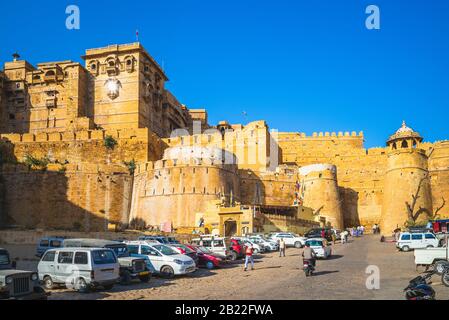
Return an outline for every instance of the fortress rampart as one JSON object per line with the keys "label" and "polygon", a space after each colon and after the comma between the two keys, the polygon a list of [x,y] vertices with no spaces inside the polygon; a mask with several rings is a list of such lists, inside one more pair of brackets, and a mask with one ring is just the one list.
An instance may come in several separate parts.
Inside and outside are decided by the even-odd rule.
{"label": "fortress rampart", "polygon": [[220,199],[227,204],[236,201],[240,201],[240,189],[236,166],[224,164],[220,161],[216,161],[208,159],[192,159],[188,162],[172,160],[162,160],[139,165],[134,178],[133,203],[131,210],[131,219],[143,219],[148,225],[159,226],[165,223],[170,223],[175,227],[190,227],[196,225],[195,214],[206,210],[207,201]]}
{"label": "fortress rampart", "polygon": [[9,225],[18,225],[30,228],[38,228],[86,231],[102,231],[128,224],[130,203],[133,180],[126,168],[122,166],[98,165],[87,163],[63,165],[49,165],[45,171],[32,169],[24,165],[4,164],[0,171],[0,202],[2,213],[2,223]]}
{"label": "fortress rampart", "polygon": [[[85,162],[96,163],[120,163],[132,161],[144,162],[152,160],[160,159],[165,149],[165,145],[160,138],[145,128],[140,129],[102,130],[90,130],[70,132],[59,132],[31,134],[0,134],[0,141],[9,141],[15,146],[12,148],[14,157],[20,162],[28,155],[38,158],[48,158],[53,162],[66,163],[64,162],[75,163]],[[104,142],[107,137],[112,137],[118,144],[111,149],[106,148]]]}

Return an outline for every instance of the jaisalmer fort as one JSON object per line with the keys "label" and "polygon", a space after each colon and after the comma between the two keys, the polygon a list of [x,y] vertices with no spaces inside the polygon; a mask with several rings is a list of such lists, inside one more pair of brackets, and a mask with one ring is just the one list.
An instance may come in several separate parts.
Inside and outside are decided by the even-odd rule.
{"label": "jaisalmer fort", "polygon": [[445,202],[449,200],[449,141],[428,142],[405,122],[392,129],[384,147],[365,149],[363,132],[320,132],[309,135],[299,132],[285,132],[270,130],[269,119],[242,124],[231,124],[224,120],[215,125],[209,124],[206,109],[189,109],[164,87],[169,78],[139,42],[86,50],[83,58],[85,65],[70,61],[46,62],[33,66],[15,53],[12,61],[6,62],[0,76],[0,227],[19,226],[26,229],[40,229],[94,231],[121,230],[142,225],[156,229],[190,233],[200,227],[226,235],[239,235],[252,232],[289,231],[301,232],[314,226],[330,225],[336,228],[379,224],[381,232],[388,235],[395,229],[449,214]]}

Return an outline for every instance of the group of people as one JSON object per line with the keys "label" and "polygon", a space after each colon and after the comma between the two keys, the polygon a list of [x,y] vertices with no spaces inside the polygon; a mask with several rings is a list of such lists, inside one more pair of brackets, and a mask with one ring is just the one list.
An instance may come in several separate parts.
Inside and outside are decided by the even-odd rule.
{"label": "group of people", "polygon": [[372,230],[373,234],[380,234],[380,228],[378,224],[377,223],[373,225]]}
{"label": "group of people", "polygon": [[354,227],[350,228],[350,233],[352,237],[358,237],[363,236],[363,235],[365,231],[365,227],[363,226],[356,226],[358,227]]}

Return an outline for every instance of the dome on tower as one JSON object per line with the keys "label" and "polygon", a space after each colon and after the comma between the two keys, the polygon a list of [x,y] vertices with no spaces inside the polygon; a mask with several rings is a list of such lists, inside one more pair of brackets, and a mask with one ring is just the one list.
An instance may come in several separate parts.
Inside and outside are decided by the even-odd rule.
{"label": "dome on tower", "polygon": [[390,136],[387,142],[387,145],[396,145],[398,141],[402,141],[404,145],[407,143],[403,141],[410,140],[412,146],[417,143],[421,142],[423,139],[418,132],[415,131],[411,128],[407,126],[405,121],[403,121],[402,125],[394,134]]}
{"label": "dome on tower", "polygon": [[407,126],[405,121],[403,121],[401,128],[399,128],[396,132],[396,134],[407,133],[411,133],[415,131],[411,128]]}

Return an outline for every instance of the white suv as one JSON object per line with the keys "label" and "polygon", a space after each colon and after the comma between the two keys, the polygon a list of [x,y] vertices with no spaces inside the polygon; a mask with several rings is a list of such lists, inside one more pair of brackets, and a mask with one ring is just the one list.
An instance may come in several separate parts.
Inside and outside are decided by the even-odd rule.
{"label": "white suv", "polygon": [[160,243],[153,243],[149,244],[144,241],[127,241],[126,243],[131,256],[145,258],[149,269],[153,272],[168,278],[172,278],[176,275],[182,275],[194,272],[196,271],[196,266],[194,260],[187,256],[179,253],[171,247]]}
{"label": "white suv", "polygon": [[411,249],[417,249],[426,248],[439,247],[439,241],[435,235],[431,232],[423,233],[416,233],[404,232],[400,234],[399,239],[396,244],[397,248],[405,252],[409,251]]}
{"label": "white suv", "polygon": [[285,242],[286,246],[293,246],[297,248],[302,248],[305,244],[307,240],[307,238],[298,236],[298,235],[291,233],[274,233],[271,237],[272,240],[278,241],[282,238]]}

